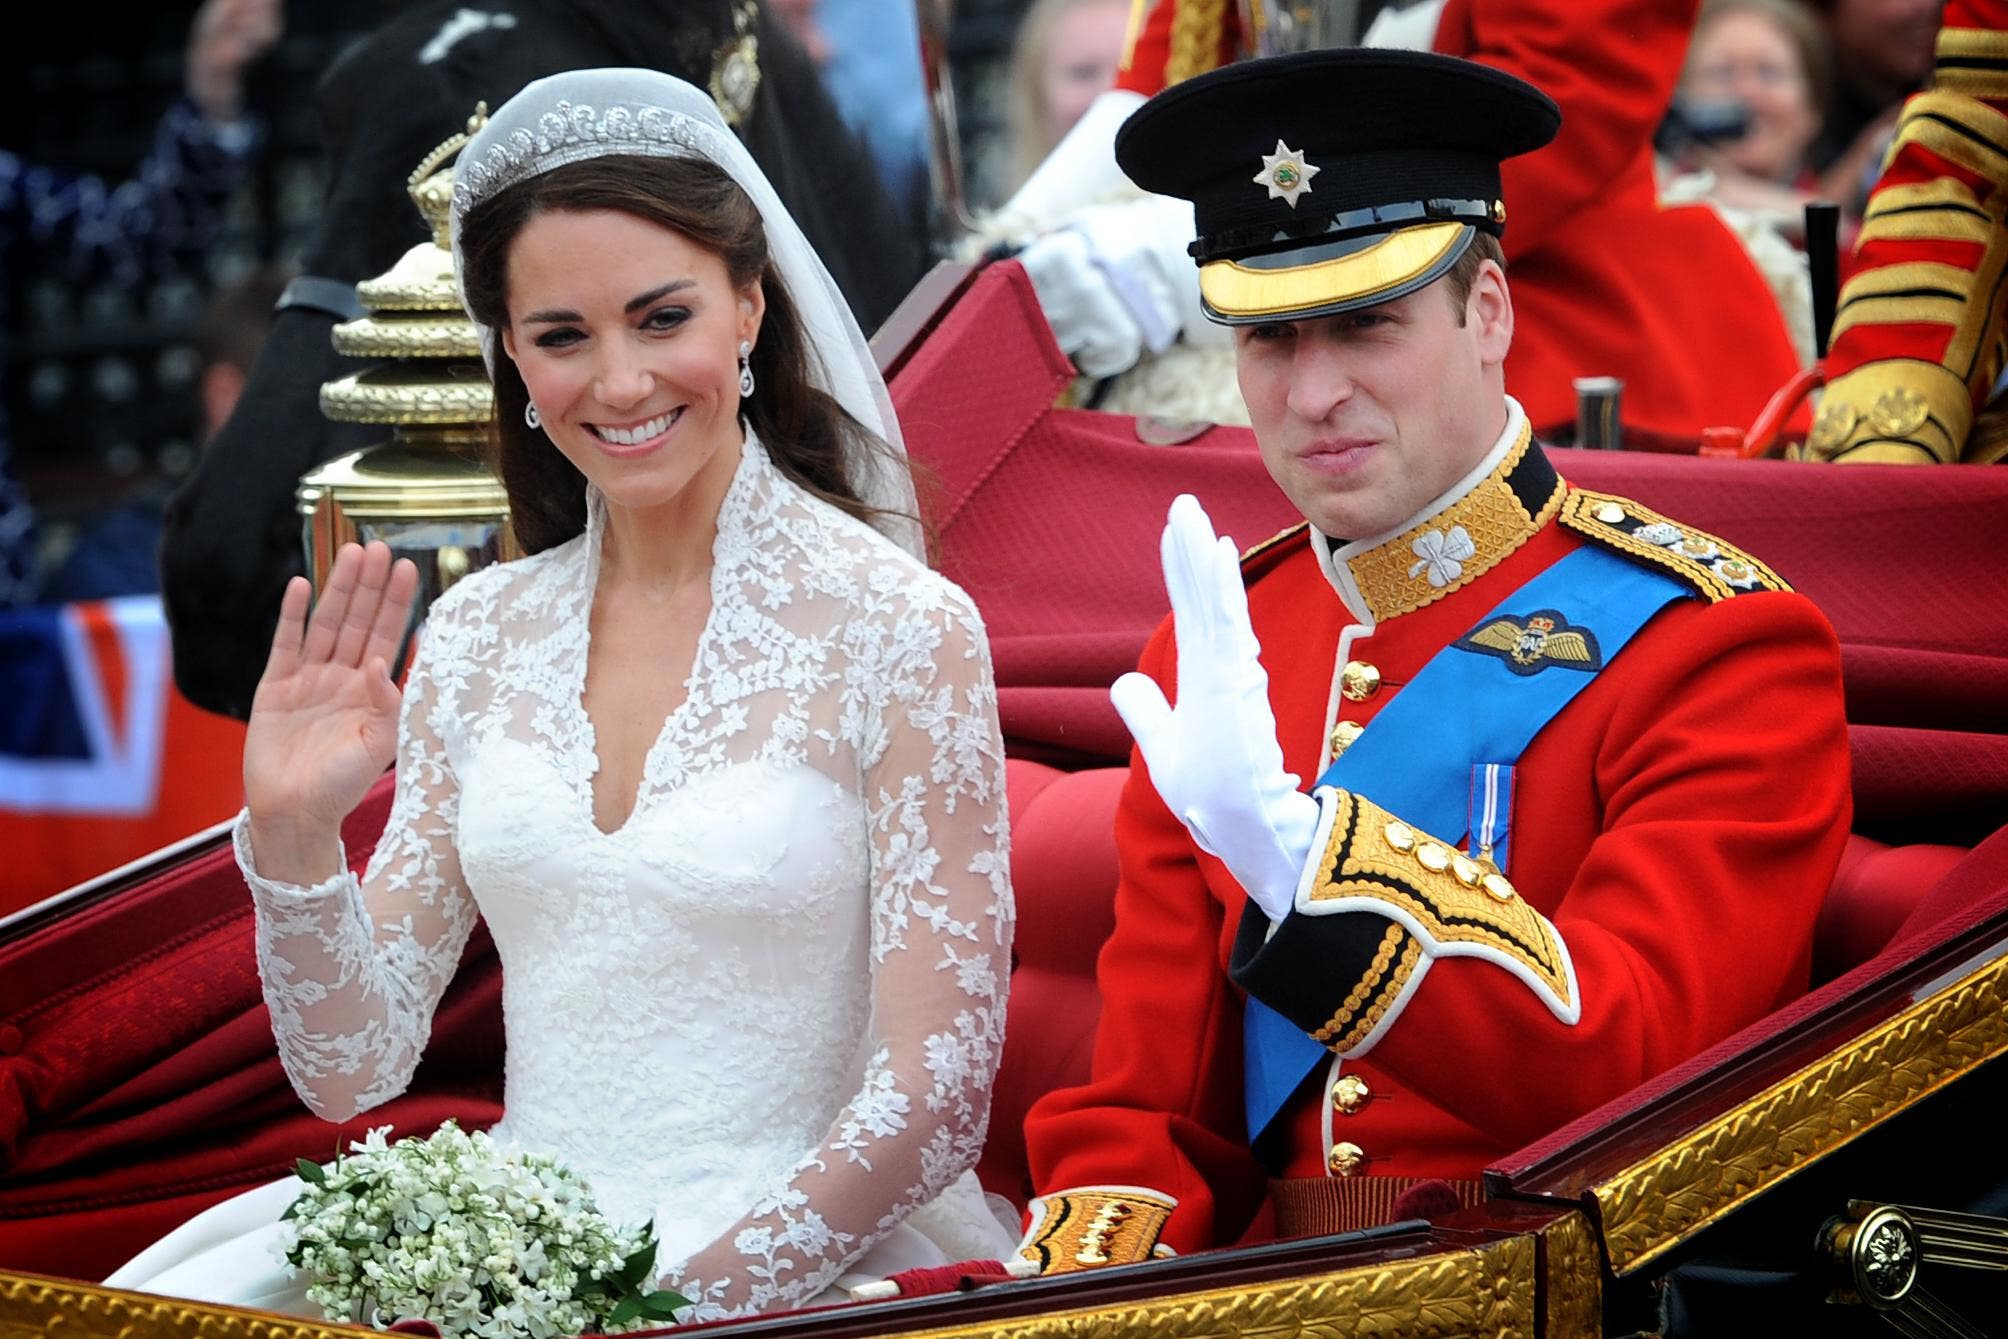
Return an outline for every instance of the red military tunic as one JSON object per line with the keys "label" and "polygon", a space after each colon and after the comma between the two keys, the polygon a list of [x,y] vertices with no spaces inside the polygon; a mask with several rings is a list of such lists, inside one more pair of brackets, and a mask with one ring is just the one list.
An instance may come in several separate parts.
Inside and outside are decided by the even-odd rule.
{"label": "red military tunic", "polygon": [[[1277,1119],[1283,1177],[1331,1176],[1335,1143],[1358,1149],[1351,1176],[1476,1178],[1485,1165],[1728,1035],[1806,988],[1813,918],[1837,864],[1850,817],[1849,770],[1836,641],[1818,610],[1721,543],[1674,525],[1696,558],[1606,533],[1608,545],[1693,578],[1701,598],[1677,600],[1654,618],[1525,749],[1514,786],[1509,877],[1526,903],[1549,920],[1573,961],[1581,1016],[1567,1025],[1523,982],[1489,960],[1439,957],[1376,1045],[1305,1086]],[[1220,863],[1196,848],[1135,759],[1116,819],[1121,862],[1115,930],[1098,963],[1104,1005],[1089,1084],[1047,1095],[1028,1116],[1026,1134],[1034,1183],[1051,1204],[1079,1186],[1153,1190],[1168,1214],[1127,1200],[1128,1222],[1161,1229],[1162,1242],[1180,1253],[1237,1240],[1260,1204],[1267,1174],[1248,1150],[1242,1109],[1241,994],[1225,970],[1246,898]],[[1335,720],[1366,725],[1435,656],[1536,573],[1594,539],[1598,515],[1651,516],[1633,504],[1571,493],[1560,505],[1572,522],[1476,507],[1483,483],[1374,548],[1340,553],[1370,626],[1342,601],[1315,548],[1299,533],[1251,559],[1249,598],[1287,767],[1309,784],[1323,769]],[[1440,591],[1417,579],[1415,536],[1458,525],[1476,541],[1459,581]],[[1146,648],[1140,667],[1173,694],[1175,649],[1168,621]],[[1379,686],[1355,700],[1339,688],[1345,660],[1376,668]],[[1135,1259],[1158,1241],[1148,1230],[1130,1241]],[[1727,597],[1716,567],[1752,592]]]}
{"label": "red military tunic", "polygon": [[[1712,208],[1702,203],[1663,208],[1658,199],[1652,139],[1679,81],[1697,0],[1449,0],[1437,29],[1434,50],[1494,66],[1529,81],[1554,98],[1564,112],[1561,133],[1550,145],[1501,165],[1508,219],[1503,238],[1518,319],[1505,377],[1539,433],[1574,425],[1576,377],[1610,375],[1624,379],[1623,419],[1629,427],[1691,440],[1708,426],[1749,424],[1772,393],[1799,369],[1776,298],[1744,247]],[[1118,85],[1146,95],[1233,58],[1239,41],[1233,6],[1158,0],[1141,20]],[[1211,26],[1195,17],[1201,11],[1217,12]]]}
{"label": "red military tunic", "polygon": [[1881,175],[1868,202],[1847,282],[1840,293],[1821,409],[1808,444],[1811,456],[1851,463],[1986,463],[2008,459],[2008,435],[1972,432],[1977,413],[1989,402],[2008,356],[2001,337],[2008,322],[2008,286],[2000,281],[2008,260],[2008,0],[1948,0],[1937,42],[1937,64],[1928,89],[1908,100]]}

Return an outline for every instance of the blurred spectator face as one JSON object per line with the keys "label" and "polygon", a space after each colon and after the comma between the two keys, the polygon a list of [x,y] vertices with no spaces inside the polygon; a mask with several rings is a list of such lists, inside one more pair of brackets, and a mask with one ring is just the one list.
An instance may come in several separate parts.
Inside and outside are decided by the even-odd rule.
{"label": "blurred spectator face", "polygon": [[1096,96],[1113,85],[1122,54],[1129,18],[1129,0],[1077,0],[1055,16],[1046,47],[1040,79],[1047,142],[1056,143],[1076,123]]}
{"label": "blurred spectator face", "polygon": [[1845,76],[1906,90],[1923,82],[1933,68],[1935,40],[1944,0],[1831,0],[1828,22],[1837,62]]}
{"label": "blurred spectator face", "polygon": [[1806,151],[1820,130],[1821,118],[1804,54],[1796,40],[1775,17],[1754,6],[1721,8],[1704,15],[1692,41],[1680,92],[1687,100],[1739,104],[1749,113],[1748,133],[1721,146],[1721,156],[1736,169],[1770,181],[1790,181],[1802,167]]}

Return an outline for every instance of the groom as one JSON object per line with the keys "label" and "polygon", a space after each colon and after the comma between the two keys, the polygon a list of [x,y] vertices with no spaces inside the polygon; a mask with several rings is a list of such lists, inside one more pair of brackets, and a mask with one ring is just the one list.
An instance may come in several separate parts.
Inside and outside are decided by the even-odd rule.
{"label": "groom", "polygon": [[1560,114],[1541,92],[1493,69],[1433,54],[1337,49],[1236,65],[1179,84],[1140,108],[1116,140],[1119,163],[1141,187],[1194,202],[1199,290],[1209,317],[1234,329],[1239,380],[1266,466],[1306,523],[1238,558],[1190,497],[1174,505],[1162,548],[1174,613],[1112,695],[1139,745],[1116,821],[1122,868],[1114,932],[1098,964],[1104,1007],[1089,1083],[1045,1097],[1026,1121],[1036,1198],[1022,1252],[1051,1272],[1132,1261],[1239,1240],[1267,1198],[1282,1236],[1361,1229],[1423,1204],[1476,1201],[1483,1166],[1751,1022],[1806,987],[1812,925],[1849,827],[1849,775],[1836,643],[1821,614],[1753,556],[1639,505],[1561,482],[1502,383],[1515,317],[1497,238],[1507,221],[1498,163],[1552,139]]}

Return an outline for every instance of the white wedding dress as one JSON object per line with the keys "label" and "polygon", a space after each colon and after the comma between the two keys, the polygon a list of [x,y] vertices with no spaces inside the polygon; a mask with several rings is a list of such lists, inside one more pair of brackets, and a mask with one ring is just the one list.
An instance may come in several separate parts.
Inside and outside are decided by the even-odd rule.
{"label": "white wedding dress", "polygon": [[[257,903],[260,965],[280,1052],[301,1097],[331,1120],[371,1108],[405,1089],[476,914],[487,919],[503,966],[507,1049],[504,1142],[555,1156],[585,1176],[613,1217],[657,1224],[665,1279],[711,1316],[788,1308],[831,1296],[838,1282],[1010,1251],[1013,1243],[973,1180],[1001,1046],[1012,923],[1002,748],[984,630],[966,595],[875,532],[789,483],[750,436],[720,515],[709,611],[683,702],[660,729],[630,818],[612,834],[593,823],[594,729],[581,704],[603,515],[594,497],[587,534],[544,554],[469,575],[433,606],[407,687],[394,808],[366,873],[305,890],[259,878],[240,823],[237,850]],[[244,1305],[304,1311],[303,1289],[276,1260],[277,1218],[299,1184],[289,1178],[222,1203],[161,1240],[106,1281],[117,1286]]]}

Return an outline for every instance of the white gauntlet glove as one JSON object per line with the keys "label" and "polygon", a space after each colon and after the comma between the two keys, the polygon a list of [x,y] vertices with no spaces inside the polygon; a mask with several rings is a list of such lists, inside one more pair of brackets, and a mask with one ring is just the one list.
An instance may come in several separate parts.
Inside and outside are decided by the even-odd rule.
{"label": "white gauntlet glove", "polygon": [[1117,129],[1145,99],[1131,91],[1104,91],[995,218],[1006,237],[1034,237],[1017,256],[1028,271],[1059,345],[1088,377],[1109,377],[1129,369],[1147,352],[1160,352],[1184,335],[1188,342],[1224,342],[1231,336],[1205,319],[1199,303],[1196,268],[1185,248],[1196,234],[1191,204],[1171,197],[1139,195],[1116,166],[1113,146]]}
{"label": "white gauntlet glove", "polygon": [[1209,518],[1192,495],[1181,495],[1173,502],[1160,547],[1177,643],[1177,707],[1169,706],[1157,683],[1141,673],[1124,674],[1111,688],[1111,698],[1142,753],[1152,782],[1167,806],[1185,824],[1197,844],[1223,862],[1260,910],[1274,922],[1290,912],[1319,818],[1319,804],[1298,789],[1298,778],[1286,772],[1249,614],[1237,551],[1231,539],[1216,538]]}
{"label": "white gauntlet glove", "polygon": [[1017,257],[1027,270],[1057,341],[1085,376],[1109,377],[1129,369],[1147,352],[1160,353],[1185,335],[1189,342],[1226,340],[1228,333],[1205,318],[1200,307],[1196,268],[1184,248],[1194,235],[1193,209],[1187,201],[1149,194],[1132,200],[1089,206],[1075,213],[1064,227],[1036,238]]}

